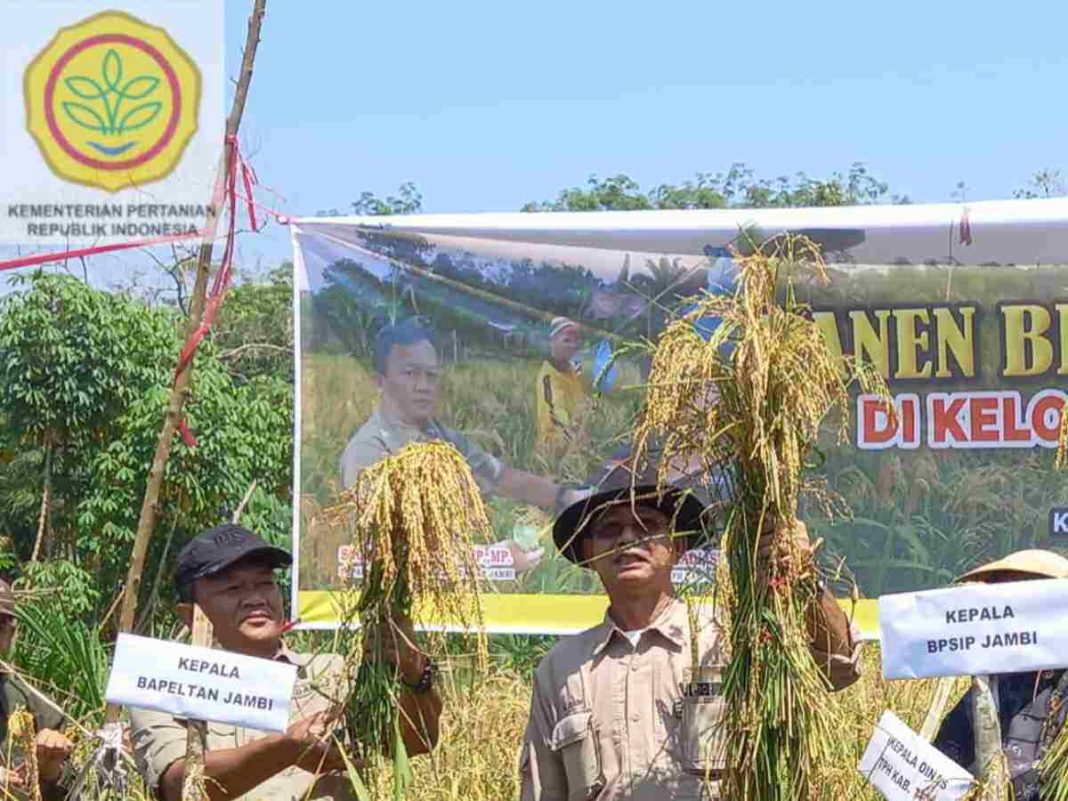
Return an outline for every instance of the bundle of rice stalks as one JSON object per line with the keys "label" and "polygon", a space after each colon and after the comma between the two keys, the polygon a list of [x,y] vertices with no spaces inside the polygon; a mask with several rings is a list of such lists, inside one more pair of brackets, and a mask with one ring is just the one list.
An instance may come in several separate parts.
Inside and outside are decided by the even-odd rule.
{"label": "bundle of rice stalks", "polygon": [[[810,654],[806,614],[818,591],[816,571],[809,554],[799,553],[793,537],[786,533],[796,521],[805,463],[817,443],[825,416],[836,408],[840,413],[838,436],[846,437],[847,382],[857,377],[867,391],[886,391],[872,369],[833,357],[807,310],[795,297],[794,281],[801,271],[822,282],[828,279],[817,247],[805,238],[788,236],[738,259],[738,285],[733,295],[707,296],[663,331],[654,353],[646,403],[636,432],[640,459],[659,441],[659,481],[666,486],[670,464],[699,459],[704,476],[732,474],[721,548],[728,562],[730,607],[727,626],[731,659],[723,678],[727,767],[722,796],[740,801],[770,801],[815,798],[818,792],[817,770],[829,753],[826,684]],[[784,523],[770,564],[758,564],[758,540],[770,514]],[[719,318],[713,330],[707,321]]]}
{"label": "bundle of rice stalks", "polygon": [[[347,732],[363,764],[365,777],[381,766],[381,753],[393,755],[395,769],[407,763],[398,720],[401,685],[397,668],[387,660],[399,647],[397,622],[404,619],[476,632],[479,668],[484,669],[488,659],[474,543],[488,541],[491,531],[476,483],[466,461],[451,444],[437,441],[411,444],[362,472],[356,484],[329,513],[353,527],[353,550],[363,567],[358,599],[345,613],[349,634],[357,624],[362,630],[362,639],[348,636],[347,664],[353,679],[345,711]],[[404,782],[405,769],[395,771],[395,782]]]}
{"label": "bundle of rice stalks", "polygon": [[0,797],[7,798],[27,798],[31,801],[41,801],[41,795],[36,750],[36,732],[33,716],[25,707],[19,706],[10,715],[8,720],[9,738],[6,766],[20,765],[19,774],[23,783],[18,792],[5,779]]}

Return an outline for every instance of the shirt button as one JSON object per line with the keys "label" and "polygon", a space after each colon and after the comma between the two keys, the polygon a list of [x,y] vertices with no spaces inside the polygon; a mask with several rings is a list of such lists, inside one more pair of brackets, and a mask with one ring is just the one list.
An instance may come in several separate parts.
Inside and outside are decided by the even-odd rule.
{"label": "shirt button", "polygon": [[638,722],[640,717],[638,713],[634,712],[636,713],[632,713],[631,717],[631,721],[634,722]]}
{"label": "shirt button", "polygon": [[637,672],[638,668],[638,664],[632,664],[630,670],[633,672]]}

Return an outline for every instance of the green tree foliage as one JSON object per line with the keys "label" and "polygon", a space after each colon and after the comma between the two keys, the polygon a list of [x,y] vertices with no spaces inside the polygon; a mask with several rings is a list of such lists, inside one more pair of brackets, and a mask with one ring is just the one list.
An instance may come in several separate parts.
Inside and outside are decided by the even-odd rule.
{"label": "green tree foliage", "polygon": [[554,201],[528,202],[522,211],[608,211],[658,209],[710,209],[735,207],[754,208],[803,206],[835,206],[869,204],[883,202],[907,202],[906,198],[888,195],[888,184],[874,178],[862,163],[854,163],[845,174],[836,172],[826,179],[814,179],[799,171],[793,177],[783,176],[773,179],[756,178],[753,170],[742,163],[734,163],[725,173],[697,173],[696,178],[677,184],[661,184],[645,192],[635,180],[622,173],[605,179],[592,174],[584,187],[573,187],[562,190]]}
{"label": "green tree foliage", "polygon": [[[38,273],[27,279],[22,291],[6,296],[0,309],[0,406],[7,459],[0,462],[0,484],[17,498],[41,498],[40,470],[48,446],[56,448],[51,526],[43,555],[52,563],[62,560],[89,577],[92,589],[117,588],[122,580],[181,340],[183,320],[173,308],[153,308],[128,297],[96,290],[67,275]],[[186,421],[198,440],[195,448],[176,438],[160,499],[160,515],[147,569],[149,574],[169,578],[169,565],[160,562],[194,534],[228,516],[254,480],[263,492],[287,502],[291,476],[292,366],[290,353],[241,358],[232,353],[245,345],[267,344],[276,349],[291,341],[288,286],[281,274],[263,284],[234,289],[216,337],[205,340],[196,357],[193,393],[186,407]],[[0,522],[21,559],[28,557],[37,527],[36,505],[24,502],[0,504]],[[96,615],[110,603],[114,592],[85,592],[84,600]],[[79,585],[69,574],[54,578],[66,588]],[[161,583],[145,579],[146,594]]]}
{"label": "green tree foliage", "polygon": [[1014,198],[1028,199],[1060,197],[1068,194],[1068,185],[1059,168],[1045,168],[1034,173],[1026,186],[1014,192]]}

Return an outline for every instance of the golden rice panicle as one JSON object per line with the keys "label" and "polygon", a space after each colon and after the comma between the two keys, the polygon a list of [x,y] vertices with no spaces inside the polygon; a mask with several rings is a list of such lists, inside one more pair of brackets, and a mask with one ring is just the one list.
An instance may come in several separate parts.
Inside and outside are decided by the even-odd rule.
{"label": "golden rice panicle", "polygon": [[[668,325],[656,344],[646,400],[636,433],[639,459],[647,457],[657,442],[660,484],[667,484],[669,466],[699,458],[707,476],[723,470],[732,476],[722,547],[730,577],[728,627],[730,658],[724,681],[727,765],[723,796],[742,801],[780,801],[815,798],[831,751],[825,680],[811,658],[805,616],[817,593],[813,560],[801,557],[792,534],[807,456],[819,438],[829,411],[839,410],[838,438],[847,432],[848,381],[862,377],[854,364],[834,357],[805,306],[796,300],[794,281],[804,272],[810,280],[828,280],[817,246],[804,238],[786,235],[739,257],[738,287],[732,296],[704,296],[692,311]],[[758,564],[758,545],[769,514],[781,521],[770,564]],[[695,323],[711,316],[720,321],[707,340]]]}
{"label": "golden rice panicle", "polygon": [[[8,724],[10,743],[7,752],[21,754],[24,760],[20,775],[25,785],[20,792],[25,794],[33,801],[42,801],[39,780],[39,770],[36,753],[36,730],[33,716],[25,706],[19,706],[9,715]],[[3,791],[10,790],[4,786]]]}
{"label": "golden rice panicle", "polygon": [[[402,611],[426,617],[426,622],[456,624],[479,632],[480,653],[485,658],[484,629],[479,574],[474,545],[490,541],[492,533],[478,486],[465,459],[449,442],[413,442],[363,471],[354,487],[343,495],[340,504],[329,511],[334,520],[348,521],[352,528],[354,550],[362,560],[365,578],[373,575],[383,602],[403,595],[411,607]],[[368,592],[365,586],[361,605],[367,613]]]}

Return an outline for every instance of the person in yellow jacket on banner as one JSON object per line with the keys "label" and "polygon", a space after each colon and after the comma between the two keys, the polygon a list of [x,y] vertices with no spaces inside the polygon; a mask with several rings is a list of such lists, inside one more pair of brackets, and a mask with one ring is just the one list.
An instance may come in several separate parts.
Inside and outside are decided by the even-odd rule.
{"label": "person in yellow jacket on banner", "polygon": [[543,362],[536,379],[536,445],[539,453],[546,455],[566,445],[573,437],[588,396],[587,383],[582,375],[581,364],[575,358],[581,346],[581,333],[578,324],[565,317],[556,317],[550,323],[549,344],[549,358]]}

